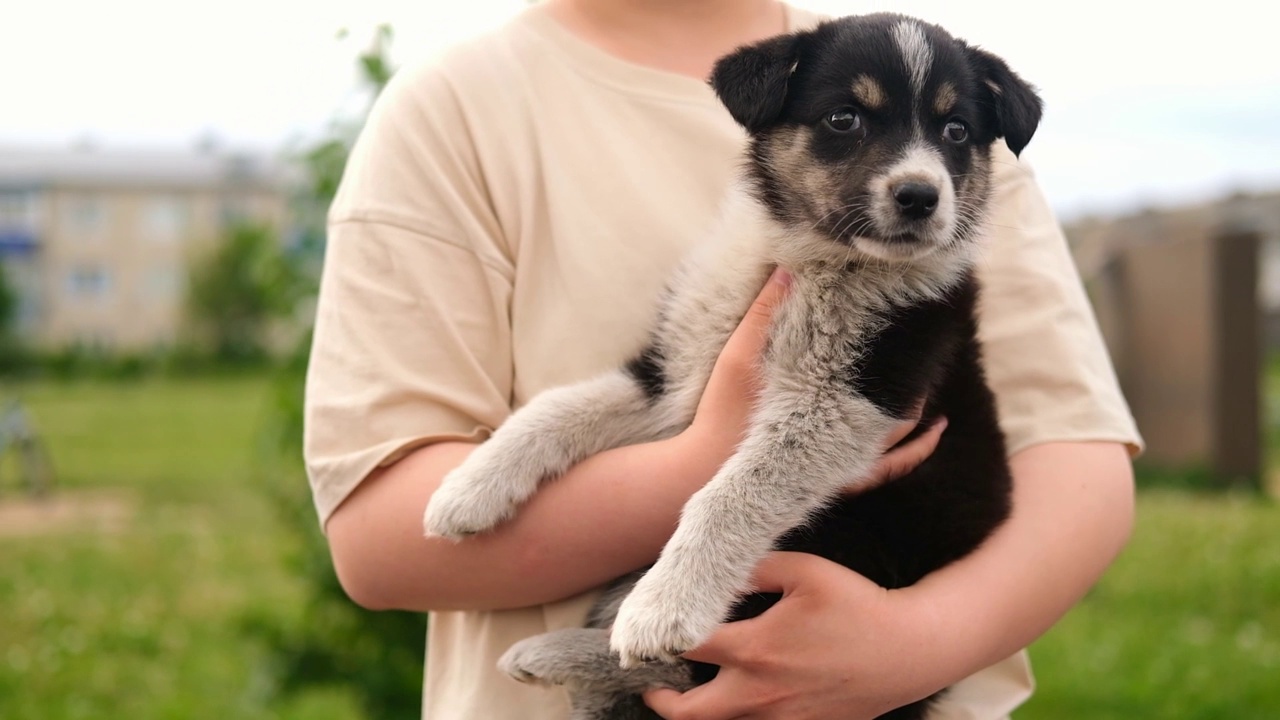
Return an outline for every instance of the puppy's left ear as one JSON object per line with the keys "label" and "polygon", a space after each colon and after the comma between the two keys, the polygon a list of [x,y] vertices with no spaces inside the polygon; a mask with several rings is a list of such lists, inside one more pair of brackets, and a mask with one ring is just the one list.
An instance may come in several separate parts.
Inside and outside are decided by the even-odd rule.
{"label": "puppy's left ear", "polygon": [[1009,148],[1017,155],[1028,145],[1037,128],[1042,116],[1042,102],[1032,86],[1015,74],[1002,59],[988,52],[975,48],[970,48],[970,55],[984,92],[988,94],[985,99],[990,109],[989,121],[993,122],[998,137],[1004,137]]}
{"label": "puppy's left ear", "polygon": [[741,48],[717,61],[711,76],[710,84],[735,120],[750,133],[757,133],[776,120],[781,114],[786,98],[788,82],[798,60],[802,38],[805,33],[780,36]]}

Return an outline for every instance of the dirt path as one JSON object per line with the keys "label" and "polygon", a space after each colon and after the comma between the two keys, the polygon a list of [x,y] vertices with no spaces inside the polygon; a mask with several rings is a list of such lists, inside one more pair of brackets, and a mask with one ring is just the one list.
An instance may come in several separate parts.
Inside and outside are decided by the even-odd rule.
{"label": "dirt path", "polygon": [[9,497],[0,498],[0,537],[21,537],[78,532],[114,532],[123,529],[133,517],[135,504],[128,494],[117,492],[62,491],[44,499],[36,499]]}

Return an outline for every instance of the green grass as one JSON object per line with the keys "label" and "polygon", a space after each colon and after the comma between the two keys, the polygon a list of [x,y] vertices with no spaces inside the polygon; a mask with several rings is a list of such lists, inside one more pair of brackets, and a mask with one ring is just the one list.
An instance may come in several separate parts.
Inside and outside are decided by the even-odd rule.
{"label": "green grass", "polygon": [[1093,592],[1031,650],[1039,685],[1037,695],[1017,717],[1022,720],[1154,718],[1196,720],[1262,720],[1280,716],[1280,505],[1254,497],[1147,491],[1140,495],[1136,533],[1125,553]]}
{"label": "green grass", "polygon": [[[353,693],[343,688],[321,688],[281,701],[275,691],[279,680],[261,626],[297,627],[308,595],[291,556],[301,542],[272,509],[268,485],[256,462],[269,397],[266,379],[244,377],[178,381],[36,383],[21,390],[55,458],[63,497],[125,503],[131,510],[122,526],[104,529],[88,525],[17,537],[0,535],[0,716],[6,720],[82,718],[305,718],[351,720],[362,716]],[[1164,720],[1280,718],[1280,505],[1252,497],[1159,489],[1140,494],[1138,528],[1129,548],[1100,585],[1031,651],[1040,689],[1018,720],[1157,718]]]}
{"label": "green grass", "polygon": [[293,715],[331,718],[354,717],[344,697],[303,698],[289,708],[270,707],[274,677],[262,642],[246,630],[246,616],[287,625],[296,613],[304,588],[290,572],[285,555],[296,543],[275,516],[254,465],[256,442],[266,404],[267,382],[260,378],[224,378],[194,381],[159,380],[130,383],[88,382],[28,385],[21,392],[54,457],[62,497],[83,499],[88,508],[107,501],[130,508],[126,521],[114,529],[75,528],[0,539],[0,715],[8,719],[117,718],[263,718]]}

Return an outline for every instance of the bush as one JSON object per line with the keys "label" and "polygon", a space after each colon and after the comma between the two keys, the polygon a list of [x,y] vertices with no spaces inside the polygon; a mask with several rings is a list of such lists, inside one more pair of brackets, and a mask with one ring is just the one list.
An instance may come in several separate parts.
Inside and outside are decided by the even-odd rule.
{"label": "bush", "polygon": [[340,686],[352,692],[370,717],[412,717],[420,712],[426,616],[417,612],[367,612],[349,600],[337,580],[325,540],[319,530],[306,479],[300,464],[303,417],[302,398],[310,339],[306,337],[278,373],[273,383],[272,421],[262,451],[270,489],[281,520],[301,539],[289,561],[294,571],[305,579],[308,596],[299,625],[287,628],[275,627],[251,618],[250,627],[268,641],[277,675],[278,692],[283,696],[302,693],[313,688]]}

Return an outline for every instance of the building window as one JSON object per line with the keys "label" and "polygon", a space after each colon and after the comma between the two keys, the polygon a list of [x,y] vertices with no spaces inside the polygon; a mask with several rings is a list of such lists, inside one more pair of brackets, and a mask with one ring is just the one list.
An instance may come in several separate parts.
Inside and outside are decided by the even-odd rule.
{"label": "building window", "polygon": [[183,290],[183,279],[174,267],[155,267],[150,270],[145,279],[145,292],[148,298],[155,300],[170,301],[178,300]]}
{"label": "building window", "polygon": [[67,201],[64,213],[64,220],[72,232],[83,235],[98,235],[105,234],[108,219],[106,205],[102,198],[90,193],[78,193],[70,196]]}
{"label": "building window", "polygon": [[102,300],[109,297],[111,290],[111,275],[105,268],[93,266],[82,266],[74,268],[68,273],[67,283],[68,294],[75,300]]}
{"label": "building window", "polygon": [[143,227],[143,236],[158,242],[167,243],[181,242],[190,230],[190,204],[178,196],[159,196],[149,201],[144,208]]}
{"label": "building window", "polygon": [[6,282],[16,296],[17,304],[15,318],[16,325],[20,333],[30,333],[35,330],[41,316],[41,296],[42,282],[41,269],[32,255],[20,257],[7,256],[0,260],[0,272],[4,273]]}
{"label": "building window", "polygon": [[38,222],[38,215],[37,200],[34,193],[21,191],[0,192],[0,231],[34,231]]}
{"label": "building window", "polygon": [[93,354],[108,353],[114,346],[114,336],[110,329],[102,328],[85,328],[73,333],[72,346],[82,352]]}
{"label": "building window", "polygon": [[250,201],[247,196],[238,194],[234,195],[224,196],[220,204],[219,215],[223,228],[229,228],[248,223],[253,215]]}

